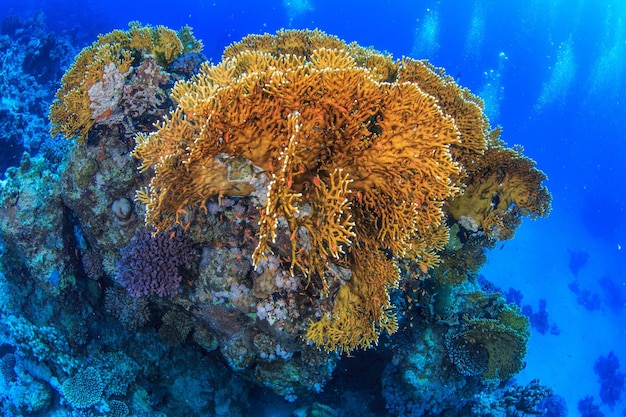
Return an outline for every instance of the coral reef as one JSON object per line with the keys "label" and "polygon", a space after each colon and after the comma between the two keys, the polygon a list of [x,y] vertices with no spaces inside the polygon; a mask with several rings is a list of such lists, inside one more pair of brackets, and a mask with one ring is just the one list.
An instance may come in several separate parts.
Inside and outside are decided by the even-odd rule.
{"label": "coral reef", "polygon": [[626,288],[616,279],[610,276],[603,276],[598,280],[601,290],[605,307],[610,311],[618,313],[626,307]]}
{"label": "coral reef", "polygon": [[162,324],[158,331],[161,338],[168,346],[177,346],[182,344],[189,335],[193,328],[193,323],[189,317],[184,314],[174,310],[170,310],[162,317]]}
{"label": "coral reef", "polygon": [[507,394],[496,388],[504,381],[508,381],[522,369],[529,332],[529,319],[521,315],[517,306],[507,303],[500,294],[481,292],[478,282],[472,278],[459,285],[446,284],[432,278],[425,281],[417,281],[407,277],[401,280],[405,295],[396,294],[396,303],[405,310],[399,321],[399,332],[394,337],[392,358],[382,374],[383,394],[391,415],[444,415],[451,412],[461,415],[498,415],[517,416],[534,409],[541,400],[551,394],[549,390],[536,381],[526,388],[513,384]]}
{"label": "coral reef", "polygon": [[540,299],[538,311],[533,311],[532,305],[526,305],[522,306],[522,313],[530,319],[531,326],[535,329],[541,334],[545,334],[549,332],[554,335],[558,335],[560,331],[556,323],[550,323],[549,321],[547,309],[547,301],[544,299]]}
{"label": "coral reef", "polygon": [[575,280],[568,284],[568,289],[573,292],[576,296],[576,300],[578,304],[584,307],[589,311],[592,311],[601,309],[603,304],[601,298],[599,294],[588,289],[584,289],[580,288],[579,280]]}
{"label": "coral reef", "polygon": [[116,400],[110,400],[109,405],[110,410],[109,412],[111,417],[124,417],[128,415],[130,411],[127,405],[123,402]]}
{"label": "coral reef", "polygon": [[57,82],[76,51],[66,38],[46,30],[44,13],[40,13],[32,17],[8,16],[3,20],[2,25],[7,28],[0,36],[0,123],[0,145],[3,149],[0,153],[0,174],[10,166],[19,166],[23,151],[35,156],[39,151],[55,165],[59,164],[69,145],[49,139],[47,115],[49,103],[52,101]]}
{"label": "coral reef", "polygon": [[553,395],[546,398],[540,402],[537,408],[541,410],[545,410],[544,417],[566,417],[568,414],[568,409],[567,404],[565,400],[562,396],[558,395]]}
{"label": "coral reef", "polygon": [[[353,45],[351,51],[339,40],[319,32],[279,32],[276,43],[284,42],[279,53],[263,52],[262,48],[245,48],[254,41],[248,38],[224,52],[228,59],[215,66],[205,65],[200,73],[189,82],[176,84],[172,94],[180,106],[156,133],[138,136],[134,155],[142,161],[142,170],[155,169],[149,190],[140,193],[140,201],[147,203],[147,220],[161,231],[176,223],[186,226],[192,221],[184,216],[190,206],[203,207],[211,197],[253,196],[261,201],[259,240],[252,259],[256,267],[271,253],[287,260],[291,275],[298,273],[327,299],[329,287],[337,287],[334,308],[313,319],[306,336],[324,349],[347,351],[376,344],[380,331],[396,329],[386,290],[396,285],[398,275],[395,264],[380,251],[386,250],[403,257],[415,240],[431,238],[443,220],[442,201],[457,190],[449,178],[459,172],[447,149],[459,139],[452,119],[441,113],[433,98],[421,92],[417,85],[405,82],[381,83],[383,66],[393,67],[391,59],[371,52],[362,66],[356,61],[369,53]],[[230,163],[235,158],[246,158],[256,169],[247,178]],[[331,272],[336,268],[350,269],[351,277],[341,286]],[[285,248],[275,247],[279,233],[292,237]],[[300,53],[297,46],[317,42],[318,46]],[[427,251],[414,250],[413,258],[422,259]],[[258,43],[273,41],[269,35]],[[288,227],[279,227],[279,219]]]}
{"label": "coral reef", "polygon": [[[89,141],[86,137],[78,139],[81,145],[72,149],[63,170],[61,184],[61,193],[64,205],[70,209],[80,225],[80,240],[85,243],[80,248],[84,271],[89,274],[95,261],[83,255],[98,253],[103,272],[110,276],[115,275],[120,249],[127,246],[141,223],[142,214],[133,202],[133,195],[147,181],[136,173],[136,161],[128,154],[133,144],[131,136],[139,131],[149,130],[153,122],[164,116],[170,109],[169,89],[181,76],[168,73],[163,65],[170,64],[175,57],[183,58],[188,48],[196,52],[202,45],[193,39],[189,29],[184,28],[177,33],[165,28],[141,27],[133,23],[129,32],[117,31],[101,37],[99,41],[84,50],[68,71],[67,76],[79,84],[70,86],[69,81],[58,92],[65,100],[56,99],[56,106],[65,107],[80,91],[79,85],[88,70],[89,56],[95,59],[99,49],[120,49],[120,54],[136,52],[131,64],[121,79],[119,69],[112,61],[104,65],[98,79],[92,80],[94,91],[99,91],[98,99],[86,106],[90,109],[111,110],[111,114],[96,121],[92,120],[89,127]],[[161,42],[174,42],[173,48],[181,51],[173,54],[163,52],[160,56],[155,49]],[[185,38],[187,49],[175,46],[176,42],[180,43],[179,36]],[[133,39],[146,41],[146,45],[127,45]],[[65,127],[69,120],[57,120],[51,111],[51,118]],[[68,97],[60,93],[67,90]]]}
{"label": "coral reef", "polygon": [[[206,63],[189,28],[179,30],[131,24],[129,30],[107,33],[82,51],[66,74],[50,111],[51,131],[73,139],[63,164],[26,154],[0,184],[0,286],[5,297],[0,300],[0,408],[6,415],[68,411],[69,415],[250,415],[249,396],[281,397],[294,415],[338,415],[336,404],[357,402],[360,415],[380,415],[384,406],[393,415],[487,415],[532,415],[549,390],[535,382],[523,387],[510,381],[523,365],[529,322],[498,293],[482,289],[476,276],[490,246],[513,235],[523,216],[534,218],[547,215],[551,199],[542,183],[546,177],[516,148],[507,148],[487,122],[481,100],[427,61],[400,60],[317,31],[281,31],[274,35],[251,35],[227,48],[219,64]],[[325,387],[340,371],[341,352],[362,364],[364,378],[372,378],[378,392],[375,400],[340,383]],[[63,43],[42,37],[42,50],[51,51]],[[374,375],[369,375],[371,358],[378,361]]]}
{"label": "coral reef", "polygon": [[[496,132],[489,132],[480,100],[458,86],[441,71],[416,60],[393,61],[390,57],[340,41],[319,31],[283,31],[275,35],[251,36],[229,47],[221,64],[203,66],[199,75],[174,87],[172,95],[179,106],[154,134],[138,134],[133,155],[140,159],[142,172],[154,170],[149,189],[140,190],[138,200],[146,205],[146,222],[163,231],[177,223],[193,233],[212,198],[239,197],[253,198],[261,206],[257,244],[252,259],[257,268],[271,254],[288,263],[289,273],[307,283],[316,312],[309,320],[306,338],[327,351],[350,351],[376,344],[383,329],[393,333],[397,326],[387,292],[399,283],[398,259],[407,257],[425,271],[439,262],[435,252],[442,249],[449,237],[444,222],[443,203],[451,201],[447,210],[462,226],[469,217],[476,225],[471,231],[484,230],[492,239],[510,238],[522,215],[543,216],[549,211],[550,196],[542,185],[545,176],[517,149],[504,148]],[[488,219],[480,217],[474,201],[485,199],[471,188],[476,184],[492,184],[503,202]],[[238,168],[244,158],[246,170]]]}
{"label": "coral reef", "polygon": [[486,395],[480,395],[477,401],[473,404],[471,409],[472,415],[481,416],[499,416],[522,417],[530,415],[545,415],[545,409],[541,407],[543,405],[543,401],[553,396],[552,390],[540,384],[539,380],[532,380],[525,386],[516,386],[506,389],[501,396],[497,393],[490,398]]}
{"label": "coral reef", "polygon": [[[0,194],[0,213],[3,219],[0,223],[0,237],[5,243],[3,256],[0,260],[6,269],[14,274],[25,275],[51,294],[59,294],[70,287],[75,279],[69,266],[72,256],[68,240],[72,235],[72,225],[60,196],[60,175],[52,171],[43,157],[31,157],[25,152],[20,167],[11,167],[6,171]],[[33,245],[33,241],[42,243]]]}

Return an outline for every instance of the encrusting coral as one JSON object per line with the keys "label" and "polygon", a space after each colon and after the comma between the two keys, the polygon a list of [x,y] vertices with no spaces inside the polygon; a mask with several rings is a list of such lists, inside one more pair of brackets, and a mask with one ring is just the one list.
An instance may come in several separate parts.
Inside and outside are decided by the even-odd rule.
{"label": "encrusting coral", "polygon": [[[178,106],[153,134],[138,134],[133,155],[140,160],[143,172],[155,172],[149,188],[138,192],[138,200],[146,205],[146,223],[164,231],[177,223],[186,229],[203,220],[198,215],[214,197],[252,197],[258,199],[260,210],[258,241],[252,260],[257,267],[269,254],[276,254],[294,273],[303,276],[306,287],[321,301],[305,336],[322,349],[346,351],[375,345],[382,330],[394,332],[397,326],[387,292],[398,285],[398,259],[409,258],[424,273],[439,262],[437,254],[449,240],[443,207],[474,184],[480,184],[484,166],[492,166],[487,157],[493,155],[500,165],[521,160],[505,149],[503,158],[489,144],[498,142],[484,114],[482,102],[429,63],[406,58],[400,61],[317,31],[281,31],[274,35],[252,35],[226,49],[223,61],[216,65],[205,63],[194,79],[178,82],[171,93]],[[549,203],[549,198],[533,189],[546,177],[533,176],[532,166],[522,165],[513,186],[524,180],[529,204]],[[529,208],[520,214],[543,215],[546,211]],[[350,271],[342,276],[334,271]]]}
{"label": "encrusting coral", "polygon": [[158,64],[165,68],[183,53],[201,51],[202,43],[194,38],[189,27],[185,27],[177,32],[162,26],[141,26],[134,21],[127,31],[117,30],[101,36],[90,46],[82,50],[62,79],[62,84],[50,109],[51,135],[63,134],[66,138],[77,138],[80,144],[87,139],[89,132],[96,123],[112,117],[123,93],[124,79],[136,62],[140,60],[142,55],[153,55]]}
{"label": "encrusting coral", "polygon": [[[177,82],[169,95],[158,86],[171,84],[167,69],[177,57],[201,47],[187,27],[177,33],[162,27],[141,27],[133,23],[128,31],[113,31],[82,52],[65,76],[50,113],[54,133],[62,133],[84,143],[90,130],[98,123],[108,126],[123,124],[127,133],[135,131],[133,156],[139,160],[141,172],[152,180],[137,192],[138,214],[145,212],[146,224],[161,233],[176,229],[187,234],[197,245],[219,245],[214,239],[222,201],[228,201],[240,215],[249,207],[259,209],[238,226],[224,226],[242,239],[232,253],[241,263],[250,261],[258,269],[249,278],[241,277],[213,294],[199,282],[192,298],[196,301],[230,299],[245,316],[256,311],[262,321],[270,310],[279,315],[278,324],[290,337],[301,335],[326,351],[349,351],[374,345],[383,330],[393,334],[398,324],[388,292],[399,285],[400,267],[414,277],[432,277],[459,284],[468,275],[449,268],[430,269],[460,256],[470,243],[477,248],[475,260],[480,261],[483,246],[512,236],[523,216],[538,217],[549,213],[550,195],[542,184],[546,178],[518,148],[506,148],[499,138],[499,129],[491,130],[481,100],[430,63],[406,58],[400,60],[317,31],[281,31],[274,35],[252,35],[228,47],[220,64],[204,63],[193,78]],[[140,106],[146,93],[156,104],[172,99],[178,106],[148,134],[143,115],[157,112]],[[262,291],[259,283],[253,296],[262,301],[260,309],[253,299],[218,293],[232,287],[247,295],[251,284],[264,280],[270,284]],[[276,300],[272,282],[292,282]],[[123,283],[131,289],[137,278]],[[106,129],[97,129],[98,135],[106,135]],[[132,77],[134,90],[127,86]]]}

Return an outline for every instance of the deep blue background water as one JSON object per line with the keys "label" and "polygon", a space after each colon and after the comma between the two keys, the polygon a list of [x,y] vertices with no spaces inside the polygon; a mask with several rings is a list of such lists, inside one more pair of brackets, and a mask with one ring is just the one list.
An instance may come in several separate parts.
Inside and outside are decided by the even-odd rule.
{"label": "deep blue background water", "polygon": [[[265,1],[205,1],[153,2],[72,0],[64,1],[1,0],[0,18],[13,13],[22,15],[41,10],[51,31],[70,32],[83,46],[91,43],[98,34],[125,27],[132,20],[175,28],[189,23],[197,37],[203,40],[207,57],[218,62],[224,47],[250,33],[273,32],[281,28],[319,28],[343,39],[392,53],[396,57],[425,58],[444,68],[463,85],[484,98],[491,121],[504,127],[503,139],[510,144],[521,144],[549,177],[548,185],[554,197],[554,209],[550,219],[523,225],[514,243],[494,253],[485,273],[505,276],[501,284],[524,288],[530,299],[548,298],[548,305],[562,332],[562,338],[546,345],[558,349],[575,339],[567,339],[568,327],[580,329],[597,322],[603,323],[596,341],[582,342],[600,344],[604,355],[611,349],[622,350],[621,362],[626,362],[623,347],[626,338],[622,294],[626,289],[626,238],[626,176],[624,169],[626,146],[626,3],[622,0],[526,0],[521,2],[488,0],[422,1],[323,1],[319,0]],[[575,321],[567,320],[577,301],[568,292],[567,285],[573,278],[568,270],[568,250],[586,251],[590,260],[582,285],[593,289],[601,276],[608,276],[621,292],[617,297],[622,309],[598,318],[578,312]],[[589,358],[581,353],[569,362],[573,368],[589,369],[589,380],[593,381],[592,363],[576,363],[577,358]],[[556,284],[544,294],[542,284],[547,280]],[[529,359],[541,357],[536,351]],[[551,351],[543,356],[559,354]]]}

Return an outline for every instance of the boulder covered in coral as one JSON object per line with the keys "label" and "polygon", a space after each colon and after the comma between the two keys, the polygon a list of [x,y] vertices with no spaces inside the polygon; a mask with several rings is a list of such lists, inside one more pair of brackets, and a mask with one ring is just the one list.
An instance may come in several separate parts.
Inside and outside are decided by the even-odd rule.
{"label": "boulder covered in coral", "polygon": [[[399,281],[398,259],[408,259],[424,272],[439,263],[437,252],[442,250],[449,236],[445,212],[452,214],[448,220],[464,225],[457,210],[444,210],[450,201],[462,203],[472,184],[493,174],[477,167],[496,163],[505,171],[505,161],[516,167],[515,179],[497,184],[504,191],[497,213],[506,213],[507,224],[483,225],[489,235],[497,225],[512,233],[520,214],[545,215],[551,199],[541,184],[545,177],[517,153],[508,152],[488,125],[480,99],[456,85],[452,79],[426,62],[411,60],[394,61],[391,57],[345,42],[319,31],[282,31],[274,35],[250,36],[226,49],[224,61],[216,65],[205,64],[198,75],[175,86],[172,95],[178,107],[155,133],[138,135],[133,155],[140,159],[142,172],[155,171],[148,188],[139,191],[138,200],[146,205],[146,222],[162,231],[177,224],[202,236],[202,223],[208,202],[229,197],[251,199],[260,209],[258,240],[251,260],[257,269],[272,255],[289,269],[289,274],[304,283],[311,307],[300,315],[307,329],[305,338],[327,351],[350,351],[375,345],[382,330],[393,334],[397,326],[388,293]],[[524,193],[514,210],[509,192]]]}
{"label": "boulder covered in coral", "polygon": [[[511,238],[523,215],[536,218],[549,212],[550,196],[543,185],[545,177],[518,149],[507,148],[486,118],[481,100],[430,63],[406,58],[400,60],[317,31],[281,31],[274,35],[251,35],[228,47],[220,64],[199,63],[199,44],[189,32],[134,25],[128,30],[104,35],[79,55],[65,77],[50,112],[53,133],[77,140],[60,180],[62,200],[77,225],[78,253],[83,271],[105,289],[105,310],[134,332],[155,325],[165,346],[182,351],[191,344],[205,354],[219,355],[231,369],[291,400],[321,390],[330,378],[340,355],[374,347],[400,329],[400,337],[419,337],[407,329],[420,329],[424,344],[396,350],[393,363],[385,370],[385,383],[402,371],[403,385],[385,387],[392,409],[402,415],[401,404],[408,396],[418,404],[440,404],[442,392],[450,394],[442,410],[460,398],[469,399],[487,379],[509,380],[521,368],[527,336],[516,312],[500,317],[506,307],[474,290],[471,297],[459,289],[472,283],[489,247],[500,239]],[[424,391],[420,397],[410,393],[438,379],[441,392]]]}

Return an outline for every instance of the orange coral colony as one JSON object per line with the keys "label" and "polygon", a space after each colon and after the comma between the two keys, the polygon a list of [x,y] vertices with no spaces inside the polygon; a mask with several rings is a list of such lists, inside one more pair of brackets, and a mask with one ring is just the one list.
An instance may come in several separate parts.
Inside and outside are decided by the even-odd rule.
{"label": "orange coral colony", "polygon": [[177,32],[163,26],[141,26],[136,22],[132,22],[128,31],[116,30],[104,35],[100,35],[97,41],[82,50],[62,79],[62,84],[50,109],[51,133],[54,136],[61,134],[70,139],[75,138],[82,144],[87,138],[89,132],[99,120],[107,118],[114,110],[116,103],[115,94],[109,93],[105,100],[102,96],[102,90],[111,90],[115,82],[123,82],[123,78],[128,72],[137,54],[152,54],[161,66],[166,67],[184,52],[202,50],[202,43],[194,38],[188,25]]}
{"label": "orange coral colony", "polygon": [[[305,337],[327,351],[349,351],[377,344],[380,331],[395,332],[397,325],[388,293],[399,280],[398,260],[409,256],[425,270],[439,262],[436,253],[447,242],[448,230],[445,221],[444,205],[465,188],[466,162],[481,158],[486,149],[489,128],[480,100],[426,62],[405,59],[401,61],[317,31],[286,31],[275,34],[250,36],[226,49],[223,61],[216,65],[205,63],[199,74],[189,81],[178,82],[171,93],[178,106],[154,133],[137,135],[134,154],[141,162],[141,170],[154,172],[149,189],[140,191],[138,199],[146,204],[146,221],[162,231],[172,226],[192,207],[205,207],[207,200],[216,196],[251,196],[259,199],[260,213],[258,244],[252,260],[257,265],[270,253],[277,251],[277,234],[288,234],[291,273],[322,281],[321,295],[329,293],[328,272],[339,268],[349,272],[334,296],[333,306],[311,321]],[[249,162],[250,176],[241,175],[233,164],[243,160]]]}

